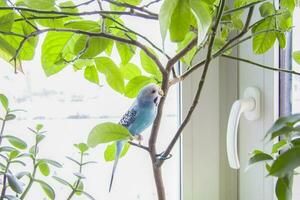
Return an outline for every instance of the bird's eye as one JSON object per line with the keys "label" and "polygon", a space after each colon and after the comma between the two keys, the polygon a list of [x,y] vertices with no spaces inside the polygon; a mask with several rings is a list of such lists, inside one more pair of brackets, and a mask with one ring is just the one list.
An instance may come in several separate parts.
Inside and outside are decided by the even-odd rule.
{"label": "bird's eye", "polygon": [[154,94],[156,91],[157,90],[152,90],[152,94]]}

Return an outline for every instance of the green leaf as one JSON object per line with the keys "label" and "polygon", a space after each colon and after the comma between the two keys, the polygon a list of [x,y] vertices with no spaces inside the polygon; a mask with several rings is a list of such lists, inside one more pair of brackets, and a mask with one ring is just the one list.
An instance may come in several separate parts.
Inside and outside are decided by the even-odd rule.
{"label": "green leaf", "polygon": [[9,159],[12,160],[17,157],[20,153],[20,151],[16,150],[12,151],[9,153]]}
{"label": "green leaf", "polygon": [[35,182],[39,183],[42,188],[44,192],[48,197],[49,198],[52,200],[56,199],[55,198],[55,192],[53,188],[48,184],[45,182],[41,180],[35,180]]}
{"label": "green leaf", "polygon": [[13,114],[7,114],[5,118],[6,121],[7,119],[7,121],[15,119],[17,117]]}
{"label": "green leaf", "polygon": [[15,14],[13,12],[9,12],[9,13],[0,16],[0,31],[7,32],[11,31],[13,23],[14,23],[14,18]]}
{"label": "green leaf", "polygon": [[6,174],[8,182],[8,183],[11,189],[15,192],[19,194],[21,194],[23,192],[23,188],[22,184],[17,177],[12,174],[8,173]]}
{"label": "green leaf", "polygon": [[124,78],[128,80],[130,80],[137,76],[141,75],[141,71],[138,66],[132,63],[127,63],[126,65],[122,64],[120,65],[120,69],[122,73]]}
{"label": "green leaf", "polygon": [[97,57],[99,58],[95,58],[95,63],[98,70],[100,72],[104,74],[106,78],[106,81],[111,88],[118,92],[122,94],[124,91],[124,79],[121,71],[111,59],[107,57]]}
{"label": "green leaf", "polygon": [[[136,50],[136,46],[130,45],[124,43],[118,42],[116,42],[116,46],[121,60],[122,62],[122,64],[127,64],[131,59],[134,55]],[[126,36],[123,32],[119,32],[118,31],[117,36],[127,39],[130,39],[127,37],[129,37],[134,40],[136,40],[136,35],[128,33]]]}
{"label": "green leaf", "polygon": [[290,174],[285,176],[286,177],[278,178],[276,185],[276,190],[275,188],[276,195],[278,200],[291,200],[292,198],[293,179],[293,178],[293,173]]}
{"label": "green leaf", "polygon": [[15,147],[19,149],[26,149],[27,147],[27,146],[26,142],[19,138],[14,136],[9,135],[6,135],[2,137],[8,139],[9,143]]}
{"label": "green leaf", "polygon": [[118,0],[118,1],[129,4],[137,6],[138,5],[143,1],[141,0]]}
{"label": "green leaf", "polygon": [[[193,32],[189,32],[186,36],[184,40],[180,43],[177,44],[177,52],[178,52],[185,48],[196,36],[197,35]],[[180,60],[183,62],[188,65],[190,65],[192,60],[194,57],[197,50],[197,49],[198,48],[194,47]]]}
{"label": "green leaf", "polygon": [[[275,26],[275,22],[274,18],[270,18],[270,19],[265,20],[254,27],[253,27],[252,31],[254,34],[257,33],[253,38],[253,49],[254,53],[258,54],[262,54],[266,52],[273,47],[274,44],[276,40],[276,32],[272,31],[268,31],[269,30],[274,28]],[[269,32],[261,32],[263,31],[267,31]]]}
{"label": "green leaf", "polygon": [[274,124],[272,126],[267,132],[266,137],[269,135],[271,135],[271,139],[275,138],[277,136],[285,134],[290,132],[294,130],[297,130],[298,132],[298,128],[296,126],[294,129],[293,125],[300,121],[300,114],[294,114],[292,115],[278,118]]}
{"label": "green leaf", "polygon": [[[106,162],[115,160],[116,150],[116,143],[113,143],[109,145],[106,148],[104,154],[104,158]],[[130,144],[126,142],[124,145],[124,146],[120,155],[120,159],[121,158],[124,156],[125,156],[129,149],[130,145]]]}
{"label": "green leaf", "polygon": [[47,163],[43,162],[39,164],[38,167],[41,173],[45,176],[49,176],[50,172],[50,169]]}
{"label": "green leaf", "polygon": [[12,195],[5,195],[4,199],[11,200],[19,200],[21,199],[17,197]]}
{"label": "green leaf", "polygon": [[98,145],[99,144],[106,143],[119,140],[123,140],[127,139],[132,136],[131,135],[127,128],[123,127],[122,125],[109,122],[104,123],[100,124],[99,124],[93,128],[89,134],[88,138],[88,142],[87,142],[89,146],[94,147]]}
{"label": "green leaf", "polygon": [[39,159],[38,162],[38,164],[42,163],[46,163],[55,167],[62,168],[63,166],[58,162],[53,160],[47,159]]}
{"label": "green leaf", "polygon": [[[80,196],[82,193],[81,191],[85,190],[84,189],[84,185],[82,181],[79,181],[79,183],[76,189],[77,190],[78,190],[76,193],[76,195]],[[74,183],[77,184],[77,182]]]}
{"label": "green leaf", "polygon": [[72,20],[65,23],[64,26],[67,28],[69,28],[77,30],[94,31],[96,32],[99,31],[99,25],[100,27],[99,23],[95,22],[96,21],[88,20],[79,19],[77,20]]}
{"label": "green leaf", "polygon": [[49,32],[46,37],[43,43],[42,48],[42,53],[41,58],[42,64],[44,71],[47,76],[50,76],[60,71],[65,67],[67,66],[67,63],[65,63],[62,57],[62,52],[66,47],[71,39],[73,35],[73,33],[69,33],[63,32],[64,33],[58,32]]}
{"label": "green leaf", "polygon": [[280,141],[274,144],[272,148],[272,154],[277,153],[281,150],[286,146],[287,142],[286,140],[280,140]]}
{"label": "green leaf", "polygon": [[296,62],[296,63],[300,65],[300,50],[296,51],[294,51],[293,54],[293,58]]}
{"label": "green leaf", "polygon": [[204,40],[211,24],[212,20],[212,18],[210,12],[209,6],[205,3],[201,1],[195,0],[190,0],[192,11],[197,20],[198,28],[198,44],[201,44]]}
{"label": "green leaf", "polygon": [[0,94],[0,101],[3,107],[7,112],[8,108],[9,103],[7,98],[4,94]]}
{"label": "green leaf", "polygon": [[163,43],[164,42],[167,34],[167,32],[170,26],[171,22],[172,16],[177,5],[179,0],[164,0],[159,12],[159,16],[160,30],[162,38]]}
{"label": "green leaf", "polygon": [[24,178],[22,177],[26,176],[30,177],[31,173],[27,171],[20,171],[22,172],[18,172],[15,176],[19,179]]}
{"label": "green leaf", "polygon": [[36,130],[39,132],[43,127],[43,125],[41,124],[37,124],[36,126]]}
{"label": "green leaf", "polygon": [[[15,66],[15,65],[14,61],[11,60],[15,54],[16,50],[13,46],[6,41],[7,39],[4,40],[4,39],[0,37],[0,58],[1,58],[13,66]],[[23,71],[22,69],[21,62],[19,58],[17,58],[16,62],[16,66],[17,70],[22,72]]]}
{"label": "green leaf", "polygon": [[[160,81],[162,80],[162,76],[160,70],[159,70],[157,65],[156,64],[144,51],[140,51],[140,61],[143,68],[147,73],[154,75],[155,79],[158,79],[156,80]],[[153,54],[155,52],[151,50],[150,50]]]}
{"label": "green leaf", "polygon": [[271,167],[270,171],[270,175],[279,177],[283,177],[290,173],[291,172],[296,168],[300,166],[300,147],[294,147],[279,155],[279,156],[274,162]]}
{"label": "green leaf", "polygon": [[84,152],[88,151],[89,148],[87,144],[83,143],[78,143],[80,144],[74,144],[74,145],[81,153],[85,153]]}
{"label": "green leaf", "polygon": [[73,49],[73,54],[76,55],[82,52],[86,47],[86,43],[88,43],[88,47],[80,57],[80,58],[85,59],[93,58],[98,55],[106,49],[110,42],[110,40],[105,38],[95,37],[90,37],[85,35],[81,35],[77,40]]}
{"label": "green leaf", "polygon": [[85,68],[84,75],[85,79],[87,79],[89,81],[98,85],[99,83],[99,79],[98,72],[95,66],[88,66]]}
{"label": "green leaf", "polygon": [[274,7],[273,3],[269,2],[264,2],[266,3],[261,4],[259,8],[260,13],[262,17],[266,17],[275,13]]}
{"label": "green leaf", "polygon": [[280,46],[281,49],[282,47],[282,49],[286,47],[286,38],[284,33],[276,33],[276,36]]}
{"label": "green leaf", "polygon": [[36,135],[36,139],[37,143],[40,143],[46,136],[43,134],[40,133]]}
{"label": "green leaf", "polygon": [[133,98],[137,96],[141,88],[142,88],[148,84],[150,83],[154,83],[157,82],[153,79],[145,76],[136,76],[135,78],[131,79],[128,83],[125,88],[125,96],[130,97],[128,98]]}
{"label": "green leaf", "polygon": [[171,18],[170,29],[170,37],[172,41],[177,42],[182,42],[180,41],[184,40],[185,36],[189,31],[191,19],[192,15],[189,0],[181,0],[179,1],[178,2],[176,8],[175,8]]}
{"label": "green leaf", "polygon": [[270,155],[260,151],[255,151],[253,156],[250,158],[249,162],[248,166],[249,164],[249,166],[259,162],[271,160],[273,160],[273,157]]}
{"label": "green leaf", "polygon": [[281,0],[280,2],[280,6],[283,8],[287,8],[285,9],[289,10],[292,14],[296,6],[296,2],[298,1],[295,0]]}
{"label": "green leaf", "polygon": [[55,176],[52,177],[57,181],[62,184],[70,187],[71,189],[72,187],[72,185],[70,183],[63,179],[59,177]]}
{"label": "green leaf", "polygon": [[24,2],[27,6],[28,7],[34,9],[51,10],[54,8],[55,4],[55,0],[24,0]]}

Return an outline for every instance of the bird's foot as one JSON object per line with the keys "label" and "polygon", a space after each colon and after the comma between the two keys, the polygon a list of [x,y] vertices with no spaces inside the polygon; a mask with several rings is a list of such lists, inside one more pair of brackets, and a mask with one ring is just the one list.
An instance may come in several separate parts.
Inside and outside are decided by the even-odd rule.
{"label": "bird's foot", "polygon": [[159,160],[167,160],[171,158],[172,156],[172,154],[165,155],[165,152],[163,152],[161,153],[156,155],[156,158]]}
{"label": "bird's foot", "polygon": [[136,135],[135,134],[134,139],[137,140],[139,145],[141,145],[141,143],[143,140],[143,136],[139,134],[140,135]]}

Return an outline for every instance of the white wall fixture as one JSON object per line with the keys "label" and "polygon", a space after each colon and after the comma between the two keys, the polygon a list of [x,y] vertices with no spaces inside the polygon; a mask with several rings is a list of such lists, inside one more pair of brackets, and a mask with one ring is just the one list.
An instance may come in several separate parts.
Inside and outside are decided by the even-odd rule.
{"label": "white wall fixture", "polygon": [[233,103],[230,113],[228,121],[227,130],[227,155],[230,167],[234,169],[239,169],[240,165],[238,156],[237,139],[237,135],[239,120],[242,113],[244,113],[245,118],[248,120],[252,121],[256,120],[260,118],[260,92],[258,88],[253,87],[249,87],[244,91],[244,95],[243,99],[238,100]]}

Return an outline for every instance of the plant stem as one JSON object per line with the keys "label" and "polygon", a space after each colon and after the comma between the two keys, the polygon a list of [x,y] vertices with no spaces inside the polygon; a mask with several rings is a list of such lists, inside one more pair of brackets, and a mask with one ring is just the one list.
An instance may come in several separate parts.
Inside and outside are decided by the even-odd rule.
{"label": "plant stem", "polygon": [[5,169],[5,172],[3,176],[3,187],[2,188],[0,200],[3,200],[5,196],[6,190],[6,186],[7,178],[6,174],[8,171],[10,163],[10,160],[9,162],[8,160],[7,165]]}
{"label": "plant stem", "polygon": [[0,134],[0,146],[2,143],[3,135],[6,122],[6,117],[8,113],[8,111],[7,111],[2,122],[2,124]]}
{"label": "plant stem", "polygon": [[[75,185],[72,189],[72,191],[68,197],[67,200],[71,200],[72,196],[73,197],[77,190],[81,180],[81,178],[78,178]],[[82,152],[80,158],[79,173],[82,173],[83,156],[83,154]]]}
{"label": "plant stem", "polygon": [[36,173],[37,167],[35,164],[34,167],[32,174],[32,177],[30,177],[30,180],[26,188],[22,194],[20,198],[22,200],[23,200],[28,193],[31,188],[33,184]]}

